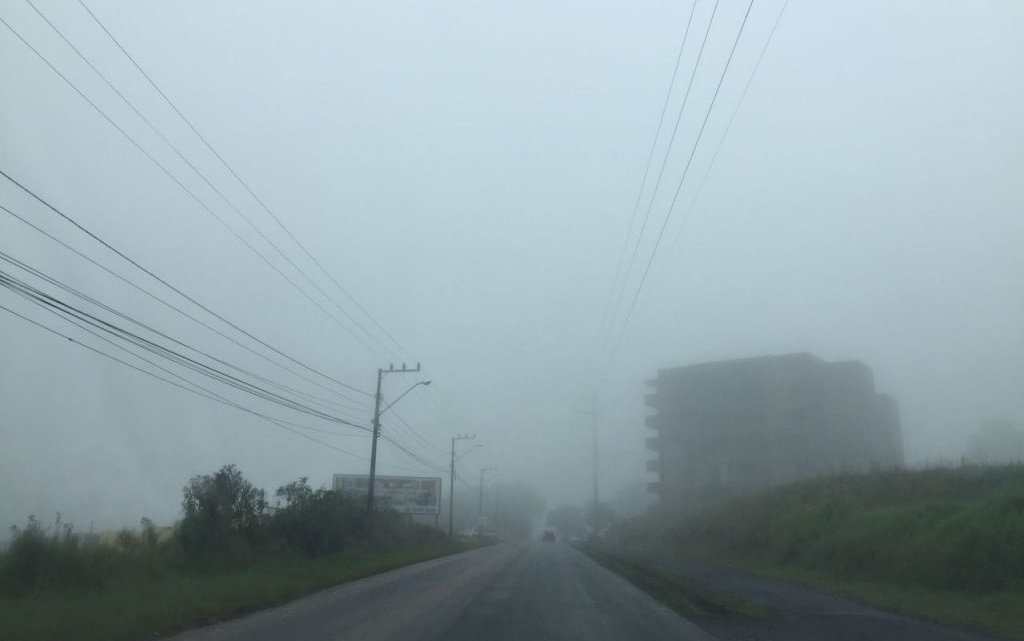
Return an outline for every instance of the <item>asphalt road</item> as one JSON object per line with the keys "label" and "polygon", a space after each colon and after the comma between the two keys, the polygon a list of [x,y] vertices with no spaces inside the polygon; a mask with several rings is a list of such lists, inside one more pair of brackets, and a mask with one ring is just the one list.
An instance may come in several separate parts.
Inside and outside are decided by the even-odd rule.
{"label": "asphalt road", "polygon": [[220,624],[173,636],[174,641],[314,641],[337,640],[395,641],[416,640],[474,641],[623,640],[653,641],[664,639],[701,641],[714,638],[569,546],[558,543],[502,544],[419,564],[329,589],[282,606]]}
{"label": "asphalt road", "polygon": [[700,621],[700,625],[721,641],[916,641],[1002,641],[996,637],[950,626],[943,626],[875,608],[840,597],[790,583],[757,576],[694,559],[674,559],[658,553],[617,549],[616,554],[664,574],[681,576],[710,590],[737,593],[753,602],[771,609],[774,615],[765,621],[711,620]]}

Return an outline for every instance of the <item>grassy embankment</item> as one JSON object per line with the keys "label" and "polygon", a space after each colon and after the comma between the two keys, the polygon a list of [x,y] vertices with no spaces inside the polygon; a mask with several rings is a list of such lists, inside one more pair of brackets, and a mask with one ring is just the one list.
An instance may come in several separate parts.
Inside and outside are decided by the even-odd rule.
{"label": "grassy embankment", "polygon": [[614,535],[624,545],[653,548],[684,556],[700,555],[766,575],[793,580],[898,611],[941,622],[959,624],[1024,638],[1024,465],[877,472],[809,480],[729,502],[707,513],[680,519],[640,519],[620,525]]}

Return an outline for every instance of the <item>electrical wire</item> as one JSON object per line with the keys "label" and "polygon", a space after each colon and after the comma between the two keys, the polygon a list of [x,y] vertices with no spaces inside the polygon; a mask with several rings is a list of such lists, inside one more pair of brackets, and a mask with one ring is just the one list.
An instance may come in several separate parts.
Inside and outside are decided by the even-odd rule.
{"label": "electrical wire", "polygon": [[714,5],[682,100],[675,121],[672,131],[661,162],[657,177],[648,202],[626,271],[613,308],[613,312],[605,341],[604,347],[614,328],[615,313],[621,308],[623,296],[628,286],[650,218],[658,193],[674,144],[691,92],[693,84],[703,56],[712,26],[720,4],[720,0],[716,0]]}
{"label": "electrical wire", "polygon": [[[150,277],[191,303],[222,322],[280,356],[313,373],[344,388],[369,397],[374,395],[343,382],[307,365],[265,342],[214,311],[124,253],[85,227],[76,220],[46,200],[1,169],[0,174],[24,192],[98,243]],[[13,214],[6,206],[3,210]]]}
{"label": "electrical wire", "polygon": [[219,397],[215,394],[211,393],[207,395],[183,385],[155,374],[84,343],[68,335],[64,334],[0,304],[1,309],[29,323],[61,338],[74,343],[97,354],[134,370],[178,388],[250,414],[256,416],[300,437],[337,452],[357,458],[364,458],[346,451],[321,440],[299,432],[273,417],[245,407],[239,404]]}
{"label": "electrical wire", "polygon": [[678,51],[668,87],[658,121],[654,137],[648,154],[637,195],[631,210],[629,225],[620,250],[612,283],[604,308],[601,322],[602,334],[610,319],[611,303],[618,288],[618,283],[623,263],[635,225],[639,211],[639,206],[646,187],[647,181],[670,101],[690,30],[698,0],[693,0],[681,43]]}
{"label": "electrical wire", "polygon": [[370,320],[377,329],[408,356],[413,355],[369,313],[314,256],[283,222],[280,218],[264,201],[212,145],[191,121],[185,115],[98,17],[82,0],[77,1],[99,27],[181,120],[186,125],[221,164],[302,251],[311,262],[334,284],[336,288]]}
{"label": "electrical wire", "polygon": [[48,59],[5,20],[0,16],[0,21],[25,45],[116,130],[186,194],[193,201],[211,216],[233,236],[304,297],[370,351],[375,351],[364,339],[360,337],[315,299],[239,233],[176,176],[118,124],[63,73],[54,66]]}
{"label": "electrical wire", "polygon": [[694,191],[694,195],[684,215],[674,238],[668,247],[667,254],[671,255],[681,238],[687,222],[703,190],[704,185],[716,161],[751,85],[778,27],[790,0],[785,0],[782,5],[748,79],[719,140],[702,177]]}
{"label": "electrical wire", "polygon": [[408,422],[405,418],[394,409],[391,409],[390,412],[394,415],[396,420],[400,426],[404,427],[404,432],[406,433],[425,447],[434,450],[435,454],[444,456],[445,452],[441,447],[431,442],[416,431]]}
{"label": "electrical wire", "polygon": [[429,460],[417,454],[391,437],[381,434],[380,438],[385,441],[396,447],[408,457],[426,468],[438,473],[444,473],[446,470],[445,466],[440,465]]}
{"label": "electrical wire", "polygon": [[[350,397],[271,358],[261,352],[257,351],[218,329],[170,303],[114,271],[44,230],[0,203],[0,209],[47,238],[150,298],[160,303],[167,308],[213,332],[252,354],[326,391],[336,394],[347,401],[353,401]],[[358,410],[366,408],[349,405],[335,401],[334,404],[347,410]]]}
{"label": "electrical wire", "polygon": [[0,285],[1,285],[42,307],[51,309],[63,315],[71,316],[90,325],[98,330],[138,346],[187,368],[242,391],[294,410],[325,420],[368,430],[367,427],[321,411],[292,399],[273,392],[219,369],[198,361],[95,316],[46,293],[0,270]]}
{"label": "electrical wire", "polygon": [[[337,412],[341,406],[333,402],[277,382],[223,360],[173,337],[162,331],[157,329],[78,290],[0,250],[0,260],[8,263],[101,309],[163,338],[172,342],[177,345],[261,382],[289,393],[308,398],[307,402],[311,402],[325,407],[330,411]],[[344,414],[343,409],[340,413]]]}
{"label": "electrical wire", "polygon": [[738,44],[748,20],[754,0],[750,0],[743,19],[734,41],[713,95],[706,111],[700,128],[683,171],[650,255],[621,327],[609,358],[609,364],[614,358],[620,345],[626,328],[632,315],[653,261],[664,235],[665,230],[669,221],[688,172],[723,84]]}

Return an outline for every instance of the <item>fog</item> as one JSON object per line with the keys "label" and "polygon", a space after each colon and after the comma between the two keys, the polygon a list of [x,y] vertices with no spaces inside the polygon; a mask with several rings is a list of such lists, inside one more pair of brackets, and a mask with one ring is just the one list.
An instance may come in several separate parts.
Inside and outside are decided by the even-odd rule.
{"label": "fog", "polygon": [[[346,332],[238,241],[87,104],[6,27],[0,29],[0,167],[113,245],[230,320],[300,361],[371,394],[379,367],[422,362],[422,373],[384,377],[385,405],[418,380],[430,379],[385,413],[381,430],[430,465],[382,440],[377,472],[444,476],[454,433],[477,434],[459,443],[461,479],[475,488],[481,466],[497,466],[503,479],[532,483],[552,505],[589,500],[591,489],[591,414],[596,394],[601,498],[646,480],[644,383],[660,368],[712,360],[806,351],[828,360],[859,359],[873,369],[877,388],[899,400],[908,462],[922,464],[958,459],[970,434],[987,419],[1024,420],[1024,259],[1024,126],[1020,119],[1023,4],[1015,2],[790,2],[716,157],[715,152],[783,3],[756,0],[620,344],[615,341],[748,3],[721,2],[628,286],[608,332],[604,320],[642,176],[689,12],[688,2],[482,3],[88,2],[89,6],[189,119],[320,262],[402,347],[398,347],[328,282],[166,105],[76,2],[40,0],[37,5],[195,165],[377,338],[373,339],[324,302],[353,333]],[[329,485],[332,473],[367,473],[371,439],[354,427],[343,437],[299,430],[344,452],[129,370],[0,310],[0,526],[61,514],[80,528],[132,526],[143,515],[165,524],[176,519],[186,479],[231,462],[269,491],[298,477]],[[322,392],[168,310],[0,211],[0,250],[220,358],[318,395]],[[13,1],[0,6],[0,16],[234,228],[318,299],[323,301],[91,71],[26,3]],[[150,290],[198,312],[97,245],[4,179],[0,203]],[[640,210],[641,217],[713,3],[700,1]],[[89,337],[5,289],[0,304],[87,342]],[[337,427],[234,392],[224,394],[252,408],[324,430]],[[369,425],[373,398],[356,394],[355,422]]]}

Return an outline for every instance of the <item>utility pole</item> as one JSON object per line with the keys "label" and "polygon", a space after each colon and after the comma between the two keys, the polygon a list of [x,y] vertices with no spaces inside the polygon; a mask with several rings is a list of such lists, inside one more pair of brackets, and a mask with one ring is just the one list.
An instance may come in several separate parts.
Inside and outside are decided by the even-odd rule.
{"label": "utility pole", "polygon": [[478,526],[482,520],[483,512],[484,480],[484,473],[490,471],[494,471],[498,468],[492,467],[482,467],[480,470],[479,501],[478,510]]}
{"label": "utility pole", "polygon": [[592,408],[591,412],[592,422],[592,430],[593,452],[592,456],[593,482],[593,504],[595,527],[596,523],[599,497],[598,492],[598,480],[599,476],[598,461],[598,442],[597,419],[598,415],[597,410],[597,396],[594,395],[592,401]]}
{"label": "utility pole", "polygon": [[598,478],[599,474],[598,465],[598,459],[597,404],[597,396],[596,393],[592,396],[591,410],[583,410],[583,414],[588,414],[592,420],[591,424],[592,432],[592,501],[591,518],[592,526],[596,529],[598,513],[598,502],[599,498],[598,489]]}
{"label": "utility pole", "polygon": [[454,539],[454,485],[456,478],[456,472],[455,465],[456,461],[455,452],[455,443],[459,440],[468,440],[477,438],[475,434],[457,434],[451,438],[451,456],[449,498],[449,537]]}
{"label": "utility pole", "polygon": [[370,467],[367,506],[369,513],[369,517],[372,523],[374,504],[377,448],[380,431],[380,421],[382,396],[381,392],[383,375],[391,373],[411,373],[420,371],[420,366],[418,362],[415,368],[409,368],[403,363],[401,368],[395,368],[393,364],[389,364],[389,369],[378,369],[377,378],[374,415],[372,425],[372,442]]}

